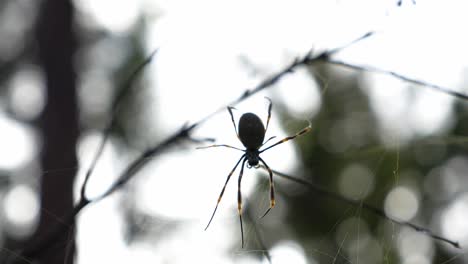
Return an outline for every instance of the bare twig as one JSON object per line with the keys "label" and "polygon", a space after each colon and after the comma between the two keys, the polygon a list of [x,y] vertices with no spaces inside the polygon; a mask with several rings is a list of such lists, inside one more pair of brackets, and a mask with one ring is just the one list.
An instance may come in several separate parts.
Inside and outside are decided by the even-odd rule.
{"label": "bare twig", "polygon": [[133,88],[133,84],[136,79],[145,66],[151,62],[154,56],[158,52],[159,48],[155,50],[141,63],[138,66],[129,77],[123,84],[117,96],[112,105],[111,112],[111,117],[107,125],[104,130],[102,139],[95,154],[91,164],[86,173],[84,181],[81,187],[80,194],[80,200],[87,200],[85,193],[88,181],[103,151],[105,145],[115,124],[117,114],[120,105],[122,101],[131,90]]}
{"label": "bare twig", "polygon": [[120,104],[125,97],[131,90],[136,79],[145,66],[151,62],[158,49],[156,49],[141,63],[137,67],[123,84],[119,90],[119,92],[111,108],[111,116],[109,121],[103,132],[103,136],[96,152],[94,156],[91,164],[86,173],[85,178],[80,190],[80,197],[79,201],[71,212],[63,218],[63,224],[52,227],[48,233],[42,240],[38,241],[31,246],[23,250],[20,254],[23,258],[33,258],[41,253],[51,245],[60,234],[70,227],[74,225],[75,217],[81,210],[94,201],[87,198],[85,193],[88,182],[100,157],[101,156],[105,145],[115,124],[117,114]]}
{"label": "bare twig", "polygon": [[[294,72],[294,70],[300,66],[310,65],[315,63],[322,62],[327,62],[331,56],[339,52],[356,43],[372,36],[375,32],[367,32],[367,33],[354,40],[350,42],[345,45],[325,51],[316,55],[314,55],[312,50],[308,52],[305,56],[296,58],[290,65],[286,67],[282,70],[274,74],[267,78],[255,87],[251,89],[247,89],[242,93],[240,97],[226,105],[228,106],[232,106],[236,105],[242,101],[255,94],[261,91],[274,85],[275,84],[286,75]],[[194,124],[200,124],[211,118],[214,115],[226,109],[225,105],[208,115]]]}
{"label": "bare twig", "polygon": [[[303,57],[295,59],[291,64],[263,81],[255,87],[251,89],[246,89],[238,98],[201,119],[191,124],[185,124],[176,132],[155,146],[149,148],[133,161],[127,167],[112,185],[100,196],[92,200],[86,198],[85,193],[88,181],[103,150],[115,121],[116,114],[121,101],[131,89],[133,83],[137,76],[146,65],[150,63],[156,51],[151,54],[147,59],[140,64],[130,77],[127,82],[125,82],[112,107],[112,115],[110,120],[103,133],[103,138],[94,157],[91,165],[86,174],[80,193],[80,200],[71,213],[65,219],[67,224],[72,225],[77,214],[84,208],[90,204],[97,202],[107,197],[119,189],[135,176],[138,171],[147,163],[149,159],[161,153],[181,140],[190,140],[194,142],[199,142],[201,141],[190,137],[193,130],[216,114],[225,110],[227,106],[233,106],[253,95],[275,84],[288,73],[292,73],[298,66],[309,65],[320,62],[329,62],[333,64],[340,64],[346,66],[353,67],[342,62],[331,60],[330,57],[335,54],[348,47],[373,35],[373,32],[369,32],[345,45],[337,48],[314,55],[310,52]],[[61,225],[56,227],[52,227],[50,234],[41,241],[35,244],[35,247],[28,248],[19,253],[23,257],[31,259],[35,258],[49,248],[56,238],[67,226]],[[468,96],[459,96],[456,92],[452,92],[448,89],[439,89],[451,95],[468,100]],[[415,83],[412,79],[401,76],[391,72],[383,72],[404,80]],[[459,247],[457,243],[430,235],[435,238],[450,243],[456,247]],[[420,229],[421,232],[425,232],[431,234],[429,230],[424,229]],[[433,85],[420,82],[422,83],[418,83],[432,87]],[[413,229],[419,229],[415,225]],[[356,66],[355,69],[362,69]],[[368,208],[372,212],[374,209]],[[384,214],[383,217],[388,218]]]}
{"label": "bare twig", "polygon": [[118,179],[111,185],[109,189],[100,196],[92,201],[95,202],[105,198],[123,186],[153,157],[165,150],[176,143],[180,140],[185,139],[190,139],[190,134],[193,129],[197,126],[196,122],[195,124],[189,126],[185,125],[177,132],[165,140],[161,142],[156,146],[149,149],[143,153],[131,163],[127,167]]}
{"label": "bare twig", "polygon": [[[330,198],[339,201],[356,206],[357,207],[361,207],[374,214],[385,219],[402,226],[406,226],[411,228],[417,231],[425,234],[436,240],[438,240],[447,243],[456,248],[461,248],[458,242],[449,239],[433,233],[432,231],[426,228],[421,227],[412,223],[405,221],[398,220],[389,216],[382,210],[376,207],[364,202],[360,200],[355,200],[347,198],[336,193],[330,191],[316,184],[314,184],[306,180],[295,177],[278,171],[272,170],[275,174],[280,177],[297,183],[305,186],[324,197]],[[263,166],[261,167],[266,170]]]}
{"label": "bare twig", "polygon": [[[152,53],[147,59],[140,64],[123,85],[112,107],[112,115],[110,120],[103,133],[103,137],[97,150],[90,167],[87,171],[83,184],[80,191],[80,201],[71,213],[66,218],[67,223],[72,224],[77,214],[88,205],[103,199],[110,195],[123,186],[146,164],[149,158],[153,157],[182,139],[191,139],[190,134],[195,128],[216,114],[224,110],[228,106],[233,106],[253,95],[275,84],[283,77],[301,65],[306,65],[326,59],[332,55],[353,44],[374,34],[370,32],[342,47],[333,49],[315,56],[310,52],[302,58],[297,59],[284,69],[268,78],[255,87],[244,91],[239,98],[220,108],[198,121],[190,125],[185,124],[175,133],[155,146],[148,149],[132,162],[127,167],[124,171],[110,187],[100,196],[93,200],[88,199],[85,194],[87,185],[107,141],[115,121],[116,114],[121,101],[131,89],[134,81],[143,68],[151,61],[157,50]],[[39,242],[33,247],[28,248],[19,253],[24,257],[33,258],[48,248],[55,239],[63,230],[66,225],[53,228],[49,235]]]}
{"label": "bare twig", "polygon": [[435,90],[452,96],[456,98],[464,100],[468,100],[468,95],[450,89],[439,85],[437,85],[420,80],[415,79],[393,71],[381,69],[376,67],[370,66],[364,66],[352,64],[343,61],[328,59],[327,62],[331,64],[345,67],[361,71],[374,72],[393,76],[398,79],[421,86],[430,88]]}

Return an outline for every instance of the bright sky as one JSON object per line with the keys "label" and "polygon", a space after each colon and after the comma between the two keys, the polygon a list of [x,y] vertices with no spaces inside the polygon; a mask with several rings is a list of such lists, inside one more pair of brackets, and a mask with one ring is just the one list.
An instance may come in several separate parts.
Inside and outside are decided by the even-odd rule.
{"label": "bright sky", "polygon": [[[417,5],[405,0],[402,7],[396,7],[396,1],[309,1],[244,1],[224,2],[211,0],[193,1],[175,1],[75,0],[76,5],[86,16],[82,20],[116,34],[126,33],[136,22],[141,11],[148,16],[147,43],[148,53],[160,46],[156,61],[150,65],[148,76],[157,89],[153,92],[154,106],[148,108],[148,115],[153,115],[158,122],[158,131],[168,135],[187,121],[196,121],[229,102],[270,74],[284,67],[296,57],[305,54],[311,49],[318,51],[343,45],[369,31],[375,31],[376,35],[340,53],[337,58],[360,65],[369,65],[395,71],[412,77],[455,89],[462,83],[468,60],[468,40],[463,33],[468,22],[466,1],[417,1]],[[227,174],[240,156],[240,152],[226,149],[190,150],[162,156],[145,168],[137,180],[141,187],[138,193],[139,205],[146,212],[162,215],[173,220],[186,220],[190,223],[168,234],[166,239],[150,248],[146,245],[124,246],[121,232],[123,223],[119,214],[119,195],[88,208],[79,218],[79,263],[139,263],[149,256],[156,263],[182,263],[212,260],[218,263],[231,263],[233,259],[228,250],[233,246],[237,248],[239,243],[235,180],[231,180],[211,227],[205,233],[203,229],[212,211]],[[372,107],[382,117],[380,127],[383,137],[393,139],[397,133],[402,141],[414,135],[440,132],[450,120],[452,98],[425,88],[411,88],[405,83],[388,76],[375,75],[367,78]],[[253,112],[266,119],[267,101],[262,97],[267,96],[290,107],[299,120],[311,119],[320,107],[318,92],[310,88],[315,82],[301,69],[294,74],[286,77],[275,88],[251,98],[237,106],[236,118],[245,112]],[[417,195],[406,187],[397,187],[389,195],[385,203],[386,211],[410,220],[418,211],[419,201]],[[466,217],[464,210],[454,210],[468,207],[468,200],[463,197],[441,214],[443,234],[455,238],[468,245],[468,231],[460,224]],[[196,131],[198,135],[215,137],[218,142],[239,146],[227,111],[216,116]],[[297,164],[294,143],[289,143],[265,153],[264,158],[270,166],[281,171],[291,171]],[[306,263],[301,246],[291,241],[275,246],[271,252],[274,262],[283,263],[282,259],[295,259],[294,263]],[[96,149],[96,135],[85,135],[79,147],[84,165]],[[118,155],[110,145],[99,167],[107,172],[98,175],[117,175],[112,165]],[[245,198],[254,190],[258,176],[255,171],[246,169],[242,189]],[[17,147],[19,151],[4,153],[0,149],[0,156],[11,160],[9,164],[18,164],[29,157]],[[274,111],[268,135],[285,136]],[[247,57],[260,72],[258,76],[250,76],[241,60]],[[16,126],[7,137],[9,142],[28,142],[23,133],[15,133]],[[113,179],[93,179],[90,192],[99,193],[100,186]],[[238,251],[238,261],[248,263],[256,260]],[[423,258],[426,249],[409,254],[413,258]],[[8,132],[8,119],[2,116],[0,124]],[[402,202],[410,202],[403,213],[397,211]],[[258,207],[268,207],[268,196],[265,192],[265,202]],[[12,193],[28,193],[24,186]],[[360,179],[371,186],[372,179]],[[246,237],[253,236],[247,229]]]}

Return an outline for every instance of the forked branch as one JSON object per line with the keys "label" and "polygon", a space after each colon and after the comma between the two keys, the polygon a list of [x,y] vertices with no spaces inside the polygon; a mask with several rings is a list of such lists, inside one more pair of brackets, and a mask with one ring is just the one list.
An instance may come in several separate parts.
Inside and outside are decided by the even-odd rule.
{"label": "forked branch", "polygon": [[[272,170],[274,174],[280,177],[297,183],[302,185],[319,194],[323,197],[332,199],[359,207],[361,207],[371,213],[378,216],[388,220],[396,224],[409,227],[415,230],[415,231],[423,233],[434,239],[447,243],[456,248],[460,248],[459,242],[455,241],[449,239],[433,233],[432,231],[426,228],[421,227],[410,222],[398,220],[387,215],[383,210],[364,202],[360,200],[355,200],[347,198],[336,193],[330,191],[316,184],[314,184],[306,180],[295,177],[275,170]],[[266,170],[266,168],[262,166],[262,168]]]}
{"label": "forked branch", "polygon": [[[121,101],[130,92],[137,77],[146,65],[150,63],[157,50],[153,52],[150,56],[137,67],[126,82],[124,82],[112,106],[112,114],[106,127],[103,132],[103,137],[92,161],[91,165],[87,171],[80,193],[80,199],[73,211],[69,215],[65,217],[66,223],[56,227],[51,227],[51,233],[33,246],[16,252],[17,259],[25,258],[30,259],[34,259],[46,251],[51,249],[57,235],[64,231],[68,226],[72,226],[78,213],[84,208],[107,197],[124,186],[127,182],[133,178],[136,174],[148,161],[151,158],[162,153],[170,147],[183,140],[190,140],[193,142],[200,142],[201,140],[192,138],[191,134],[193,130],[216,114],[226,109],[227,106],[233,106],[255,94],[275,84],[288,73],[292,73],[298,67],[322,62],[340,65],[367,71],[379,71],[378,69],[367,67],[361,67],[330,59],[333,55],[352,45],[373,35],[373,32],[369,32],[343,46],[325,51],[316,55],[311,52],[302,57],[296,59],[282,70],[272,75],[251,89],[246,89],[238,98],[214,111],[203,118],[191,124],[184,124],[179,130],[156,145],[149,148],[131,163],[127,167],[124,171],[110,187],[99,197],[93,200],[88,199],[85,194],[88,181],[92,174],[110,134],[115,122],[115,118]],[[420,81],[415,80],[393,72],[385,71],[380,71],[400,79],[410,82],[434,88],[448,94],[464,100],[468,100],[468,96],[448,89]],[[458,243],[437,236],[431,233],[430,230],[420,229],[421,232],[426,232],[436,239],[444,241],[451,244],[456,247],[459,247]],[[418,230],[418,226],[413,226],[409,223],[401,223],[401,224],[410,226]],[[378,210],[365,207],[370,211],[374,211],[377,215]],[[382,217],[388,218],[383,212]],[[354,204],[357,202],[347,201]],[[389,219],[395,222],[398,220]],[[297,178],[293,180],[299,182]],[[302,184],[307,185],[310,183],[303,183]],[[330,197],[334,195],[327,195]]]}

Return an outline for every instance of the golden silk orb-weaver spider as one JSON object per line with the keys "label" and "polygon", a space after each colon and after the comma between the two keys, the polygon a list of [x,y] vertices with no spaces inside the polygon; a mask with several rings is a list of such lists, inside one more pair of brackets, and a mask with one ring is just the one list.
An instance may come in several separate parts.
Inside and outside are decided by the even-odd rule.
{"label": "golden silk orb-weaver spider", "polygon": [[225,191],[225,189],[231,177],[238,166],[242,162],[241,168],[238,180],[238,211],[240,222],[241,231],[242,249],[244,244],[242,213],[242,205],[241,182],[246,161],[248,169],[252,167],[258,168],[260,161],[265,167],[269,173],[270,195],[270,206],[263,215],[262,218],[267,215],[270,210],[275,206],[275,195],[272,170],[260,156],[261,153],[278,145],[293,139],[310,131],[312,126],[310,124],[306,127],[292,136],[287,137],[261,150],[259,149],[269,141],[276,137],[272,137],[265,141],[264,140],[265,136],[271,117],[272,103],[270,99],[266,98],[269,102],[267,122],[265,127],[259,117],[252,113],[246,113],[241,116],[237,128],[232,111],[233,107],[227,107],[237,136],[246,149],[242,149],[224,144],[217,144],[198,148],[201,149],[215,147],[225,147],[235,149],[244,152],[234,167],[228,175],[225,183],[218,198],[216,206],[208,223],[205,229],[206,231],[213,219]]}

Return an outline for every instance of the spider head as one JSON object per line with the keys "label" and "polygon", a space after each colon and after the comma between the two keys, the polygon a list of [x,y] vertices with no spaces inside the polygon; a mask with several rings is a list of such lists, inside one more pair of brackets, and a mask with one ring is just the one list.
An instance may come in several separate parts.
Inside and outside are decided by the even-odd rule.
{"label": "spider head", "polygon": [[255,167],[257,168],[259,164],[259,151],[256,149],[252,150],[246,150],[246,154],[247,164],[248,162],[247,166],[248,168]]}

